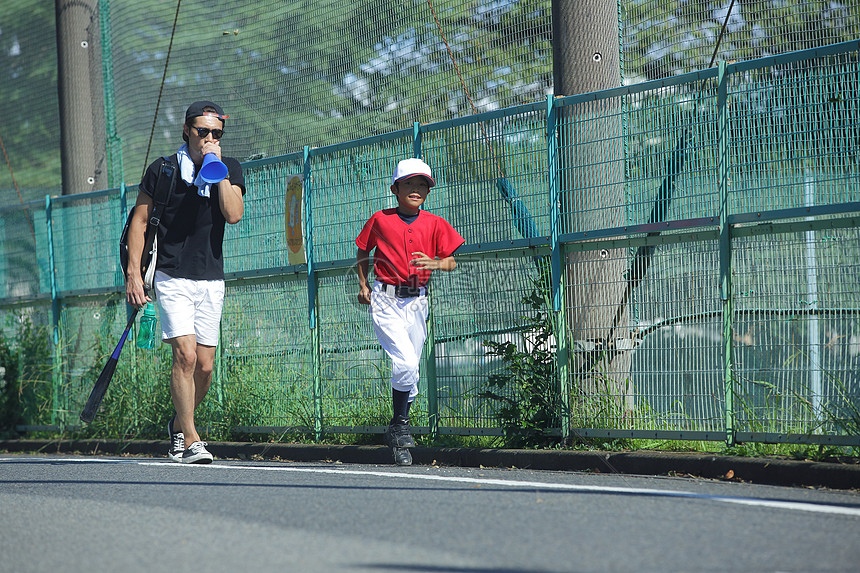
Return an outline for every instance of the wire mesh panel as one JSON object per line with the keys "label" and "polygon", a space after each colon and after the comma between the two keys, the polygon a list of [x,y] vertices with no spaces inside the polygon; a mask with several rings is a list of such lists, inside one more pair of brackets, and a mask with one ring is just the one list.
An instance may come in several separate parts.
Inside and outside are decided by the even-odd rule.
{"label": "wire mesh panel", "polygon": [[[113,351],[128,320],[124,299],[117,296],[107,300],[100,297],[73,298],[63,305],[60,320],[60,352],[62,356],[58,411],[67,423],[75,423],[102,368]],[[158,382],[165,386],[168,382],[167,378],[157,381],[151,379],[136,368],[134,333],[131,333],[123,349],[110,388],[110,398],[103,406],[111,411],[111,415],[121,419],[116,405],[122,402],[126,405],[126,422],[131,426],[136,426],[141,420],[137,417],[144,411],[134,412],[136,403],[145,399],[145,390]]]}
{"label": "wire mesh panel", "polygon": [[45,220],[44,202],[35,202],[19,206],[7,207],[0,210],[0,293],[0,297],[13,299],[21,297],[32,298],[51,293],[50,257]]}
{"label": "wire mesh panel", "polygon": [[649,430],[714,431],[721,430],[725,422],[725,391],[722,326],[723,320],[719,289],[719,250],[715,242],[703,240],[698,242],[656,245],[649,270],[631,297],[630,321],[634,340],[630,370],[633,396],[632,411],[628,413],[630,427]]}
{"label": "wire mesh panel", "polygon": [[235,417],[230,422],[245,429],[252,427],[314,427],[312,406],[314,371],[313,347],[307,320],[307,301],[306,278],[298,276],[272,282],[232,281],[228,283],[221,328],[221,341],[223,369],[220,375],[225,411]]}
{"label": "wire mesh panel", "polygon": [[[357,275],[351,269],[319,279],[319,311],[320,362],[323,418],[326,427],[362,427],[387,425],[391,415],[391,388],[389,382],[391,371],[391,361],[382,350],[373,331],[368,306],[359,304],[357,297],[358,285]],[[424,397],[415,403],[415,413],[426,408]],[[413,424],[420,425],[422,416],[413,416]],[[422,394],[426,395],[426,387],[421,383]]]}
{"label": "wire mesh panel", "polygon": [[736,241],[734,258],[737,320],[734,329],[735,366],[738,398],[738,418],[744,430],[761,432],[816,433],[844,430],[845,414],[856,413],[858,383],[857,348],[851,344],[858,341],[858,289],[860,270],[855,253],[860,237],[855,229],[837,230],[832,229],[794,234],[746,238]]}
{"label": "wire mesh panel", "polygon": [[313,210],[312,231],[315,262],[355,260],[357,247],[355,241],[366,221],[377,211],[397,206],[396,199],[390,190],[392,174],[398,161],[413,156],[412,138],[398,137],[387,140],[315,156],[312,162]]}
{"label": "wire mesh panel", "polygon": [[[466,256],[452,273],[438,273],[433,279],[432,293],[435,346],[435,370],[439,403],[440,425],[468,433],[498,427],[498,413],[506,405],[504,398],[522,402],[523,377],[507,376],[514,356],[504,353],[509,344],[510,352],[525,356],[536,350],[552,353],[553,333],[545,308],[546,284],[539,281],[547,272],[546,257],[483,258]],[[551,390],[550,395],[560,396],[555,384],[555,361],[547,359],[531,375],[532,379],[542,379]],[[539,337],[549,334],[550,338],[544,340]]]}
{"label": "wire mesh panel", "polygon": [[624,202],[626,222],[631,225],[647,224],[716,216],[719,210],[719,196],[716,184],[716,80],[711,76],[699,80],[694,76],[688,76],[683,83],[668,83],[650,89],[632,90],[624,99],[624,143],[626,162]]}
{"label": "wire mesh panel", "polygon": [[859,163],[855,142],[860,138],[860,94],[856,79],[860,73],[860,62],[855,54],[838,54],[730,75],[729,112],[732,116],[730,137],[732,213],[740,213],[842,203],[860,200]]}
{"label": "wire mesh panel", "polygon": [[422,137],[422,153],[437,175],[437,187],[441,185],[444,194],[433,191],[428,198],[428,208],[448,220],[470,245],[547,236],[549,227],[548,214],[544,114],[536,109],[523,112],[506,114],[481,122],[464,122],[440,133],[430,127]]}
{"label": "wire mesh panel", "polygon": [[119,193],[114,190],[97,194],[81,194],[52,199],[51,222],[53,235],[54,255],[58,290],[65,291],[100,289],[108,285],[123,284],[122,272],[119,263],[119,238],[125,221],[120,210]]}
{"label": "wire mesh panel", "polygon": [[[235,225],[228,225],[225,235],[224,262],[225,273],[246,273],[250,271],[262,272],[268,268],[272,272],[279,267],[304,263],[304,256],[298,259],[290,255],[303,251],[302,220],[305,184],[303,174],[303,160],[293,154],[276,163],[254,164],[243,168],[246,190],[243,200],[244,212],[242,219]],[[289,244],[294,230],[295,242]]]}

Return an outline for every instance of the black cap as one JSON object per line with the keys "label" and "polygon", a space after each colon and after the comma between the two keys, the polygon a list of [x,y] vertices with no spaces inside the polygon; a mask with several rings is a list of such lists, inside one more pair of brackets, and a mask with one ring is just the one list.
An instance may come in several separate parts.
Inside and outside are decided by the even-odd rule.
{"label": "black cap", "polygon": [[[222,108],[213,102],[207,101],[196,101],[187,108],[185,116],[185,122],[188,123],[194,118],[206,115],[216,116],[223,121],[230,116],[224,114]],[[216,110],[213,112],[205,111],[205,108],[210,108]]]}

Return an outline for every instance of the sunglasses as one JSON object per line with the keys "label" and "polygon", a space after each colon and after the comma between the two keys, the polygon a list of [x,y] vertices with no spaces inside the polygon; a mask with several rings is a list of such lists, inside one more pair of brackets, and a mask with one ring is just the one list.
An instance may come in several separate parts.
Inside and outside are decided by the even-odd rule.
{"label": "sunglasses", "polygon": [[197,127],[189,126],[193,129],[196,130],[198,137],[203,138],[207,137],[211,133],[214,139],[218,140],[222,137],[224,133],[222,129],[211,129],[203,127]]}

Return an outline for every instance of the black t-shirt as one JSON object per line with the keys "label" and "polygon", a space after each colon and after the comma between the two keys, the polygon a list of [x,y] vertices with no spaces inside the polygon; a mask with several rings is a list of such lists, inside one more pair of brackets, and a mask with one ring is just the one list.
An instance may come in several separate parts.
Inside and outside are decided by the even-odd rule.
{"label": "black t-shirt", "polygon": [[[223,262],[223,243],[226,221],[219,207],[218,184],[210,185],[210,198],[199,196],[197,186],[186,184],[177,170],[176,187],[162,214],[158,231],[158,253],[156,269],[172,277],[199,280],[220,280],[224,279]],[[230,183],[240,187],[244,196],[246,190],[242,168],[236,159],[222,156],[222,162],[227,166]],[[139,187],[140,191],[152,197],[162,160],[158,159],[148,167]]]}

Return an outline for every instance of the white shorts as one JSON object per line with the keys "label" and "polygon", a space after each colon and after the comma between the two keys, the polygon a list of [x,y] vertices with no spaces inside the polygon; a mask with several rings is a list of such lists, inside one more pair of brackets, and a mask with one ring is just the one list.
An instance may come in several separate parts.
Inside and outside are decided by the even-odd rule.
{"label": "white shorts", "polygon": [[160,310],[159,316],[162,327],[162,339],[166,340],[187,335],[196,335],[196,343],[207,346],[217,346],[225,289],[224,280],[195,280],[171,277],[160,271],[156,271],[154,285],[157,300]]}

